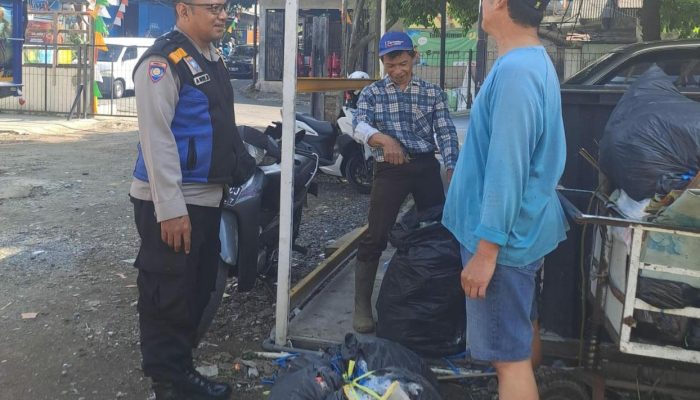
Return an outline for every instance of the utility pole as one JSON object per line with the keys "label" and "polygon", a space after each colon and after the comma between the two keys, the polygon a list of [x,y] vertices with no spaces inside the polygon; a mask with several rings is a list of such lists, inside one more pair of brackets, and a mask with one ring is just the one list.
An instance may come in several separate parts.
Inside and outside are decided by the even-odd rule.
{"label": "utility pole", "polygon": [[[381,0],[380,25],[381,23],[380,30],[380,39],[382,35],[383,36],[386,31],[386,0]],[[384,70],[383,63],[380,62],[379,69],[379,79],[382,79],[384,76]]]}
{"label": "utility pole", "polygon": [[447,18],[447,0],[442,0],[441,17],[441,31],[440,54],[440,73],[439,77],[440,81],[440,86],[444,91],[445,87],[445,82],[446,60],[446,40]]}

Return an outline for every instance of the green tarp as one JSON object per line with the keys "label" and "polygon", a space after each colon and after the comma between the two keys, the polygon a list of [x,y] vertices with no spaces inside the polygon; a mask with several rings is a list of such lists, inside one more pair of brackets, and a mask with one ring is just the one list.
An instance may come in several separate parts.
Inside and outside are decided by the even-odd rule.
{"label": "green tarp", "polygon": [[[467,64],[470,50],[472,50],[475,61],[476,54],[477,32],[472,29],[465,36],[462,30],[458,29],[456,30],[448,30],[446,41],[446,66],[463,66]],[[436,34],[433,30],[408,29],[407,32],[412,39],[414,44],[421,55],[421,64],[429,66],[440,66],[440,39],[439,30]]]}

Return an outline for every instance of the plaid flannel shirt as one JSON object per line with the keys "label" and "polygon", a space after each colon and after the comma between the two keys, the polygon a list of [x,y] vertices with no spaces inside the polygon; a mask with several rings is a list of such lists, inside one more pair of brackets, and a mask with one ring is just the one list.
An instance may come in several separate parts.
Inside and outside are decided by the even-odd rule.
{"label": "plaid flannel shirt", "polygon": [[[446,103],[446,94],[437,86],[414,76],[408,87],[403,91],[387,77],[368,86],[361,92],[357,104],[357,111],[354,116],[353,121],[356,136],[367,142],[373,134],[380,132],[398,140],[408,156],[434,152],[439,149],[447,169],[454,168],[458,157],[458,143],[456,131]],[[372,149],[376,161],[380,162],[385,161],[381,147]]]}

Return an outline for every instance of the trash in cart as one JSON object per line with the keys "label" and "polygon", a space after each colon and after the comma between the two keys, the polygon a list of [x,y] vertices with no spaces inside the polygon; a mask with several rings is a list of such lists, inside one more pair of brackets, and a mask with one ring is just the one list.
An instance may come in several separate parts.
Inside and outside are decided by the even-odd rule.
{"label": "trash in cart", "polygon": [[[639,355],[700,364],[699,338],[700,304],[697,297],[700,292],[700,269],[692,255],[700,248],[700,206],[694,202],[698,197],[698,191],[689,188],[671,205],[656,215],[638,215],[644,202],[625,201],[625,192],[618,188],[615,200],[624,199],[619,205],[604,193],[562,189],[559,194],[567,213],[580,223],[593,225],[587,240],[591,240],[589,272],[591,279],[591,292],[595,293],[607,321],[608,334],[618,343],[621,352]],[[589,209],[584,213],[577,209],[566,196],[590,195]]]}
{"label": "trash in cart", "polygon": [[600,145],[600,165],[603,171],[617,187],[624,189],[629,196],[636,200],[651,198],[658,193],[664,195],[675,189],[684,189],[700,169],[700,104],[683,96],[673,84],[671,79],[661,69],[654,65],[629,88],[615,108],[606,126]]}

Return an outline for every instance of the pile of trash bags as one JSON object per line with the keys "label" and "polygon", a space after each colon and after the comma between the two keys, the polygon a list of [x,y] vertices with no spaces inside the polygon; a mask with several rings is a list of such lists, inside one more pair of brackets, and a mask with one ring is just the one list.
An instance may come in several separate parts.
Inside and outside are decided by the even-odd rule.
{"label": "pile of trash bags", "polygon": [[306,354],[294,357],[280,371],[268,398],[272,400],[441,400],[437,379],[428,366],[418,355],[396,343],[378,338],[364,337],[348,334],[342,345],[329,348],[323,354],[315,355]]}
{"label": "pile of trash bags", "polygon": [[671,78],[655,65],[633,83],[623,96],[611,115],[600,143],[600,167],[616,187],[623,189],[632,198],[638,201],[653,197],[657,194],[665,195],[674,190],[685,188],[700,169],[700,104],[682,95],[674,85]]}
{"label": "pile of trash bags", "polygon": [[460,282],[462,267],[459,244],[453,236],[441,223],[443,207],[436,207],[420,212],[411,210],[394,227],[390,235],[390,242],[396,249],[383,279],[377,302],[377,336],[397,342],[424,356],[439,357],[465,352],[465,297]]}

